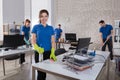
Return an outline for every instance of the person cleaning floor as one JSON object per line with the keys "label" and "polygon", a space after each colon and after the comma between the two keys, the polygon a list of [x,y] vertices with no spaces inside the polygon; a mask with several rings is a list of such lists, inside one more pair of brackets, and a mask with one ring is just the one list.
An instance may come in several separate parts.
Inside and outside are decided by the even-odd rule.
{"label": "person cleaning floor", "polygon": [[113,59],[113,44],[112,39],[113,33],[113,29],[112,25],[110,25],[106,24],[104,20],[100,20],[102,21],[99,21],[100,26],[101,26],[99,30],[100,38],[102,49],[102,51],[105,51],[106,49],[106,45],[108,45],[109,53],[110,51],[110,57],[112,61]]}

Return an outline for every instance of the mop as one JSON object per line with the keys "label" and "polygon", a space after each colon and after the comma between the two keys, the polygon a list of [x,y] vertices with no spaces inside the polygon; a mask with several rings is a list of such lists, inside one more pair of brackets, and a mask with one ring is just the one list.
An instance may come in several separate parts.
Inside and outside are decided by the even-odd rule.
{"label": "mop", "polygon": [[109,39],[107,39],[100,48],[101,51],[102,49],[102,48],[106,43]]}

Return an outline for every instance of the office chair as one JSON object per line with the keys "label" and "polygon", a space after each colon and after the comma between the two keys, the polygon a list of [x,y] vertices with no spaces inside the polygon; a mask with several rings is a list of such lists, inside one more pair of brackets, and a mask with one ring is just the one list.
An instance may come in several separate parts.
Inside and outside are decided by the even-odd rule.
{"label": "office chair", "polygon": [[65,54],[63,53],[67,52],[64,48],[60,48],[60,49],[55,50],[55,55],[57,56],[61,54]]}
{"label": "office chair", "polygon": [[72,50],[76,49],[77,47],[78,41],[74,42],[71,42],[70,45],[69,49]]}
{"label": "office chair", "polygon": [[[5,64],[5,59],[7,61],[11,61],[15,60],[15,68],[17,64],[17,60],[21,57],[20,56],[19,54],[13,54],[15,55],[11,55],[4,57],[4,64]],[[4,66],[5,66],[5,65],[4,65]]]}

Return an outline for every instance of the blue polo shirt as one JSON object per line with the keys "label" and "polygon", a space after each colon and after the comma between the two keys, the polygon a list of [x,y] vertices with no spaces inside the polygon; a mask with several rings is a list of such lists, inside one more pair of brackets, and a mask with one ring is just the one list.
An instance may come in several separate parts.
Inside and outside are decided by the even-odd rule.
{"label": "blue polo shirt", "polygon": [[62,31],[62,29],[58,28],[56,28],[55,31],[55,35],[56,39],[59,39],[61,35]]}
{"label": "blue polo shirt", "polygon": [[[99,32],[103,33],[102,34],[102,38],[104,39],[108,39],[106,38],[111,34],[111,30],[113,30],[113,28],[110,24],[109,26],[107,23],[105,27],[101,27],[99,30]],[[112,40],[112,37],[111,38]]]}
{"label": "blue polo shirt", "polygon": [[52,26],[46,25],[46,26],[45,28],[42,24],[38,24],[34,26],[32,30],[32,33],[36,34],[36,41],[37,45],[43,48],[44,48],[45,51],[47,51],[51,50],[52,46],[51,41],[51,36],[54,35],[54,30]]}
{"label": "blue polo shirt", "polygon": [[29,40],[30,31],[30,27],[26,27],[25,25],[21,26],[21,35],[23,31],[24,33],[24,37],[27,39],[25,40]]}

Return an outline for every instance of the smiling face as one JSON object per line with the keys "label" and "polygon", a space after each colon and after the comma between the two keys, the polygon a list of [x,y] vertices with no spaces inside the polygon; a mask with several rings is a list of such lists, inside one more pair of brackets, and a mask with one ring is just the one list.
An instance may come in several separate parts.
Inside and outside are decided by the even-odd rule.
{"label": "smiling face", "polygon": [[49,14],[50,13],[46,10],[44,9],[40,11],[39,14],[39,20],[41,24],[46,25],[48,20]]}
{"label": "smiling face", "polygon": [[40,21],[42,24],[46,24],[48,20],[48,17],[47,13],[44,13],[40,14]]}

